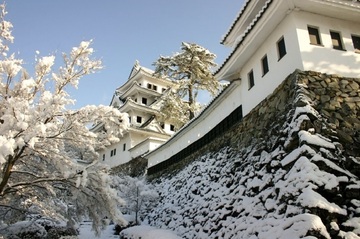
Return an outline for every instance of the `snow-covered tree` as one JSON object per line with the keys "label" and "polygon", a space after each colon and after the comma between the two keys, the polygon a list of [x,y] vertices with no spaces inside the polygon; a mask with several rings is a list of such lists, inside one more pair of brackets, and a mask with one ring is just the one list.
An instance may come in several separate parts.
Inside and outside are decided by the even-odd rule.
{"label": "snow-covered tree", "polygon": [[[123,203],[114,189],[110,188],[108,170],[105,166],[98,163],[97,150],[118,141],[118,137],[127,126],[127,115],[109,106],[86,106],[77,110],[68,110],[69,106],[75,102],[66,91],[69,87],[77,87],[80,78],[102,68],[101,61],[93,58],[92,53],[91,42],[82,42],[78,47],[74,47],[69,54],[63,54],[63,65],[57,72],[52,69],[55,62],[55,56],[37,57],[33,77],[25,70],[21,59],[17,59],[14,54],[9,54],[9,45],[14,39],[11,34],[12,24],[3,18],[6,14],[4,5],[1,5],[0,44],[0,193],[0,218],[7,223],[12,223],[24,219],[30,215],[42,215],[48,218],[66,220],[70,218],[74,220],[79,219],[81,215],[91,216],[94,227],[98,232],[104,217],[110,218],[121,224],[125,222],[117,206]],[[90,131],[88,125],[101,121],[104,125],[104,131],[96,133]],[[84,166],[80,165],[76,162],[76,155],[80,155],[91,163]]]}
{"label": "snow-covered tree", "polygon": [[215,59],[216,55],[203,47],[196,44],[183,42],[181,46],[181,52],[176,53],[171,56],[160,56],[154,64],[155,68],[155,75],[159,77],[166,77],[177,82],[179,86],[163,96],[164,103],[161,111],[165,112],[169,111],[172,114],[164,114],[176,121],[182,121],[185,117],[186,121],[193,118],[195,114],[200,108],[199,104],[196,99],[199,91],[208,91],[212,96],[216,95],[220,88],[220,84],[214,77],[212,73],[212,68],[216,66]]}
{"label": "snow-covered tree", "polygon": [[148,183],[144,177],[136,178],[124,175],[119,176],[114,176],[114,187],[117,188],[120,197],[124,199],[125,204],[122,208],[122,212],[130,214],[134,214],[136,224],[140,224],[139,220],[141,212],[142,211],[150,210],[150,208],[157,200],[159,196],[157,192],[153,189],[152,185]]}

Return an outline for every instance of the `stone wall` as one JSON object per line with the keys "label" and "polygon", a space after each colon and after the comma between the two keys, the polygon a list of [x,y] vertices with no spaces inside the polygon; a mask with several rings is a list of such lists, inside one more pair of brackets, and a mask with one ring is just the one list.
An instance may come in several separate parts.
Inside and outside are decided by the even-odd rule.
{"label": "stone wall", "polygon": [[359,79],[347,78],[314,72],[294,71],[275,91],[228,131],[192,155],[152,177],[154,185],[158,187],[161,197],[159,204],[147,215],[148,224],[172,229],[185,238],[265,238],[273,232],[273,238],[286,238],[287,233],[295,238],[310,236],[317,238],[356,238],[360,236],[360,159],[359,132],[360,104]]}

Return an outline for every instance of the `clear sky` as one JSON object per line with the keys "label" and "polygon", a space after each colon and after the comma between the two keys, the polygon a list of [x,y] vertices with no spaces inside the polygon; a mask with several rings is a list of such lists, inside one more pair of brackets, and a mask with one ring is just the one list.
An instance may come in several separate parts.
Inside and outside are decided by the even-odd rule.
{"label": "clear sky", "polygon": [[70,52],[71,48],[78,45],[81,41],[92,39],[96,57],[101,58],[105,67],[98,73],[83,78],[80,82],[79,89],[70,91],[72,97],[77,100],[76,108],[89,104],[100,104],[109,105],[115,89],[125,82],[135,61],[138,60],[142,66],[153,69],[152,63],[161,55],[169,56],[180,50],[181,41],[196,43],[208,49],[217,55],[216,63],[221,64],[230,53],[230,49],[220,44],[222,37],[228,30],[238,13],[244,0],[102,0],[8,0],[6,3],[8,14],[6,18],[14,25],[13,32],[16,41],[10,47],[10,51],[18,54],[18,58],[25,59],[25,69],[32,69],[34,65],[35,52],[39,51],[41,56],[51,55],[55,54],[59,62],[62,52]]}

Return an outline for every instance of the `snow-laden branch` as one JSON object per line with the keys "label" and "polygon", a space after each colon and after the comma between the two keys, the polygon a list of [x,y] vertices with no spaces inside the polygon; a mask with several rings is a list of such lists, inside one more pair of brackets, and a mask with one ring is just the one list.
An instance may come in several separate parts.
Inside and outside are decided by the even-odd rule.
{"label": "snow-laden branch", "polygon": [[[108,184],[110,180],[106,168],[98,162],[98,150],[119,141],[119,137],[127,128],[127,115],[110,106],[86,106],[77,110],[71,110],[67,108],[75,102],[66,91],[70,87],[77,88],[80,79],[101,69],[102,65],[101,61],[93,56],[94,51],[91,45],[92,41],[83,41],[76,47],[72,48],[69,54],[63,54],[63,65],[57,70],[53,69],[56,64],[55,56],[48,56],[42,57],[36,54],[35,71],[31,76],[24,67],[22,59],[17,59],[16,54],[6,54],[9,50],[8,44],[14,40],[11,34],[12,24],[4,20],[6,13],[4,4],[0,6],[0,166],[0,204],[6,205],[7,209],[16,208],[35,208],[39,214],[64,219],[69,216],[69,211],[63,209],[71,205],[75,211],[71,216],[75,221],[81,215],[87,214],[93,218],[95,228],[99,229],[101,218],[108,217],[119,223],[125,224],[120,212],[117,207],[122,201]],[[96,132],[90,130],[88,125],[103,124],[103,129]],[[10,221],[16,221],[19,214],[11,213],[3,220]],[[87,166],[83,166],[77,163],[78,158],[94,163]],[[4,207],[0,206],[0,214]]]}

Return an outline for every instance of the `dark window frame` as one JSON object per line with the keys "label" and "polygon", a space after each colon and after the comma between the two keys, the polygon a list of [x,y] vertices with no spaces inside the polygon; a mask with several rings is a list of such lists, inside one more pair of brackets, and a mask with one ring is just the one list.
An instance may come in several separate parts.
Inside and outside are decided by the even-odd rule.
{"label": "dark window frame", "polygon": [[282,36],[277,42],[278,57],[278,61],[279,61],[287,54],[285,40],[284,36]]}
{"label": "dark window frame", "polygon": [[269,71],[269,67],[267,55],[266,53],[261,60],[262,70],[262,76],[265,76]]}
{"label": "dark window frame", "polygon": [[248,90],[249,90],[254,87],[255,84],[254,75],[253,69],[247,74],[248,78],[248,87],[249,85]]}
{"label": "dark window frame", "polygon": [[323,46],[321,42],[321,40],[320,31],[318,27],[312,26],[307,26],[308,33],[309,37],[310,44],[312,45]]}
{"label": "dark window frame", "polygon": [[126,151],[126,143],[124,143],[123,146],[123,151]]}
{"label": "dark window frame", "polygon": [[143,97],[142,98],[142,104],[147,105],[147,98]]}
{"label": "dark window frame", "polygon": [[170,125],[170,131],[175,131],[175,126],[171,124]]}
{"label": "dark window frame", "polygon": [[138,123],[142,123],[142,117],[141,116],[137,116],[136,121]]}
{"label": "dark window frame", "polygon": [[360,35],[357,35],[351,34],[352,41],[354,49],[356,53],[360,53]]}
{"label": "dark window frame", "polygon": [[337,31],[330,30],[330,34],[332,42],[333,48],[333,49],[345,51],[344,45],[342,40],[341,33]]}

